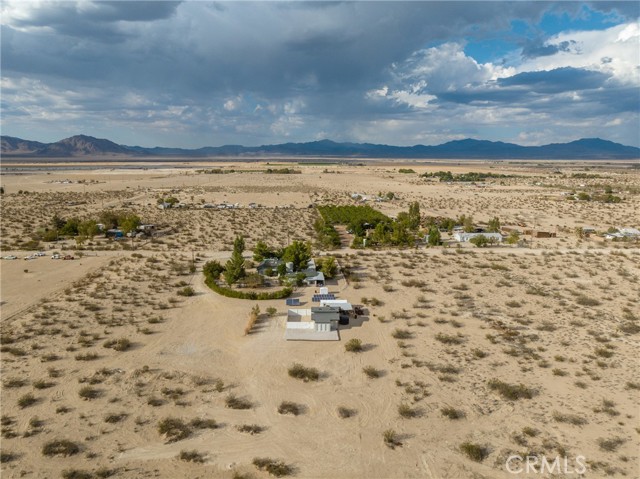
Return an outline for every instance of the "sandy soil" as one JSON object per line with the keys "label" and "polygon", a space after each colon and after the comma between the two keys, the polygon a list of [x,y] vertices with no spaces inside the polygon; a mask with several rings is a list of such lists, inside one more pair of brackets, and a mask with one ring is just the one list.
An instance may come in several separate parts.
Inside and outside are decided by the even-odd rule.
{"label": "sandy soil", "polygon": [[[504,465],[510,455],[566,456],[571,468],[579,455],[587,459],[586,477],[635,477],[639,471],[638,370],[640,248],[637,243],[611,243],[596,237],[577,239],[573,227],[590,225],[602,232],[611,226],[638,226],[640,172],[622,166],[565,164],[554,174],[557,164],[476,163],[446,166],[453,171],[488,171],[520,175],[479,186],[428,182],[389,165],[295,165],[300,175],[265,175],[264,164],[221,163],[213,166],[244,171],[206,176],[189,169],[35,171],[3,175],[1,255],[30,253],[20,249],[54,216],[92,218],[105,208],[127,209],[160,226],[165,235],[151,241],[113,243],[97,237],[85,244],[84,257],[69,262],[48,259],[1,261],[2,477],[73,477],[270,477],[250,464],[258,456],[285,461],[299,478],[506,478],[531,476],[509,474]],[[312,203],[353,204],[350,193],[374,194],[393,191],[399,199],[373,205],[391,216],[406,209],[410,201],[420,201],[422,214],[447,215],[472,214],[479,223],[498,215],[504,224],[521,222],[558,232],[558,238],[534,240],[533,248],[447,248],[365,251],[344,248],[330,253],[353,272],[348,281],[340,274],[328,287],[340,297],[365,306],[367,314],[340,330],[340,342],[285,342],[285,301],[259,301],[262,316],[251,335],[242,335],[253,302],[220,297],[204,285],[200,267],[211,258],[226,260],[235,234],[245,234],[249,250],[259,239],[282,246],[293,239],[314,240]],[[171,443],[158,430],[159,422],[166,418],[215,419],[217,428],[191,426],[190,437]],[[622,203],[570,202],[559,195],[567,189],[597,189],[607,182],[625,198]],[[56,439],[72,440],[79,452],[65,457],[43,455],[43,446]],[[320,381],[306,383],[288,376],[288,368],[295,362],[320,370]],[[171,194],[193,207],[161,212],[156,206],[157,197]],[[491,387],[495,380],[521,387],[530,396],[512,400]],[[278,414],[277,408],[284,400],[301,405],[299,416]],[[230,394],[250,401],[250,409],[238,410],[225,407]],[[201,209],[196,205],[225,202],[242,204],[238,210]],[[344,344],[355,337],[365,345],[363,353],[346,353]],[[461,448],[466,442],[477,446],[484,457],[474,462]],[[72,251],[74,241],[41,245],[36,249]],[[182,450],[200,452],[203,464],[178,459]],[[386,430],[395,430],[398,447],[388,447],[382,437]],[[295,292],[308,307],[314,288],[302,288]],[[258,425],[264,430],[254,435],[237,430],[241,425]],[[114,350],[110,340],[129,339],[127,350]],[[435,165],[412,166],[419,173],[444,169]],[[188,284],[196,291],[193,297],[176,295]],[[362,370],[371,365],[381,377],[369,378]],[[340,406],[354,412],[348,419],[337,414]],[[571,178],[575,172],[595,174],[598,178]],[[263,314],[269,306],[278,310],[273,318]],[[198,267],[193,275],[188,268],[193,257]],[[249,201],[264,205],[248,210]]]}

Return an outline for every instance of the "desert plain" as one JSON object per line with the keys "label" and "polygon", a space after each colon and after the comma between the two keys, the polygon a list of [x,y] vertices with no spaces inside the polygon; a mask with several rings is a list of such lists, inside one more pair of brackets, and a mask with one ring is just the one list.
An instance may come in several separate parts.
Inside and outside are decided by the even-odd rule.
{"label": "desert plain", "polygon": [[[436,162],[350,161],[274,161],[141,164],[101,162],[31,164],[2,162],[1,232],[2,250],[1,271],[2,478],[54,478],[263,478],[282,473],[302,478],[390,478],[639,477],[640,239],[606,239],[605,232],[640,227],[640,172],[637,162],[485,161]],[[246,300],[221,296],[205,285],[202,267],[209,261],[227,262],[236,237],[244,236],[247,267],[258,240],[279,248],[296,241],[310,241],[314,257],[334,256],[340,269],[326,286],[338,297],[362,306],[364,314],[339,327],[339,341],[285,341],[287,307],[284,300]],[[417,201],[422,218],[471,216],[478,227],[498,216],[502,226],[523,230],[522,242],[477,248],[443,233],[443,246],[429,246],[419,239],[411,247],[352,248],[349,231],[341,227],[342,246],[330,249],[318,244],[314,226],[320,205],[363,205],[362,201],[393,218]],[[73,237],[43,242],[39,234],[55,218],[98,219],[103,211],[130,211],[158,229],[154,236],[116,241],[98,235],[79,244]],[[475,182],[450,182],[419,176],[438,171],[491,173],[502,176]],[[525,471],[525,457],[562,459],[563,469]],[[295,363],[318,371],[317,380],[303,381],[288,374]],[[293,292],[308,308],[316,288],[302,285]],[[574,199],[581,192],[594,198],[605,190],[621,199],[616,202]],[[255,304],[261,312],[250,335],[243,332]],[[181,207],[159,209],[158,199],[176,197]],[[524,234],[525,229],[552,232],[556,237],[540,238]],[[281,467],[270,471],[256,458],[268,458]],[[360,339],[361,351],[346,351],[345,344]],[[296,414],[282,413],[282,402],[293,403]],[[265,173],[280,168],[295,169],[295,174]],[[50,259],[52,253],[74,256],[74,260]],[[39,250],[46,254],[27,261],[22,258]]]}

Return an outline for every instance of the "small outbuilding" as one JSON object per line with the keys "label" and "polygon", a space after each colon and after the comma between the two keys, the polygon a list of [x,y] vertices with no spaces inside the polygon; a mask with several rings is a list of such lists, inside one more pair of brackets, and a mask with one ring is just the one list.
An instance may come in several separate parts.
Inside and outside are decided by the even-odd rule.
{"label": "small outbuilding", "polygon": [[498,243],[502,242],[503,238],[500,233],[491,233],[487,232],[477,233],[473,233],[457,232],[453,234],[455,241],[462,242],[468,242],[472,239],[480,236],[484,236],[487,240],[492,241],[498,242]]}
{"label": "small outbuilding", "polygon": [[329,306],[311,307],[311,319],[315,324],[315,330],[324,332],[337,330],[339,319],[339,308]]}

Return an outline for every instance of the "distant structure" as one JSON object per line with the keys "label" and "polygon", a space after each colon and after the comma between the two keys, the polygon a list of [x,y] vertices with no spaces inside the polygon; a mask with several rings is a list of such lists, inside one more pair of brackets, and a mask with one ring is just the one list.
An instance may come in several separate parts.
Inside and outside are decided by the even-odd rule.
{"label": "distant structure", "polygon": [[503,236],[499,233],[491,233],[485,232],[479,233],[475,233],[455,232],[453,236],[456,241],[461,242],[468,242],[474,238],[481,236],[483,236],[490,241],[494,241],[499,243],[503,241]]}

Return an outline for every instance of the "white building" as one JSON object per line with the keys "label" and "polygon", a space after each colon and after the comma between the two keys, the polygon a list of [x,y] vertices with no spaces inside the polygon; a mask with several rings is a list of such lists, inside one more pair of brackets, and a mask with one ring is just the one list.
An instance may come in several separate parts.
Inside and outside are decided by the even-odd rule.
{"label": "white building", "polygon": [[479,236],[483,236],[490,241],[494,241],[498,243],[502,242],[503,238],[500,233],[488,233],[490,232],[475,233],[455,232],[453,236],[456,241],[461,242],[468,242],[472,239]]}

